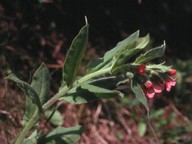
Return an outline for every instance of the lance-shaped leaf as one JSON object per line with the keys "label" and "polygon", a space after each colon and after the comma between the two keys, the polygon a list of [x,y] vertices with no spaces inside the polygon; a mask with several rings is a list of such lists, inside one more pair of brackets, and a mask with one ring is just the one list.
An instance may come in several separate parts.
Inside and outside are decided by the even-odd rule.
{"label": "lance-shaped leaf", "polygon": [[148,44],[150,39],[148,34],[147,36],[140,38],[137,39],[137,40],[132,43],[131,43],[121,51],[120,50],[119,54],[116,55],[117,59],[117,61],[113,67],[116,66],[122,65],[123,64],[133,56],[145,48],[146,48],[147,44]]}
{"label": "lance-shaped leaf", "polygon": [[88,24],[86,19],[86,25],[81,29],[79,33],[74,39],[67,54],[67,56],[64,63],[63,76],[64,81],[66,82],[67,86],[71,85],[76,77],[77,73],[77,71],[81,63],[86,47],[88,40]]}
{"label": "lance-shaped leaf", "polygon": [[89,91],[90,92],[94,93],[97,97],[104,98],[112,98],[118,95],[123,97],[124,96],[120,91],[107,89],[102,87],[97,86],[89,84],[82,84],[81,87],[83,89],[85,89]]}
{"label": "lance-shaped leaf", "polygon": [[37,130],[35,130],[27,139],[26,138],[22,144],[37,144],[37,140],[38,136]]}
{"label": "lance-shaped leaf", "polygon": [[25,112],[23,116],[22,123],[23,126],[25,126],[31,118],[32,117],[34,113],[36,108],[36,104],[34,104],[28,96],[26,96],[25,105]]}
{"label": "lance-shaped leaf", "polygon": [[[45,64],[43,63],[36,71],[33,76],[31,84],[31,86],[35,91],[39,97],[40,101],[42,105],[45,103],[48,98],[50,90],[50,76],[49,71]],[[32,116],[34,112],[36,107],[35,104],[33,104],[29,97],[26,97],[25,109],[25,113],[23,117],[23,121],[22,122],[24,126],[28,121],[29,121]]]}
{"label": "lance-shaped leaf", "polygon": [[18,85],[26,94],[32,101],[35,105],[36,104],[39,109],[39,111],[43,113],[43,111],[40,100],[37,94],[33,88],[27,83],[19,79],[15,74],[12,74],[7,77],[6,78],[13,81],[17,83]]}
{"label": "lance-shaped leaf", "polygon": [[40,66],[34,74],[33,77],[31,84],[31,87],[35,90],[39,97],[42,105],[43,104],[47,101],[49,95],[50,89],[50,76],[49,71],[46,65],[44,63],[40,65]]}
{"label": "lance-shaped leaf", "polygon": [[56,126],[62,125],[64,120],[62,115],[58,110],[54,109],[52,110],[47,110],[45,113],[45,115],[48,119],[48,121],[51,121],[49,122]]}
{"label": "lance-shaped leaf", "polygon": [[163,56],[165,51],[165,45],[166,47],[165,43],[159,47],[155,48],[152,49],[148,51],[143,54],[142,54],[136,59],[134,63],[137,64],[141,64],[149,61],[153,59],[158,58]]}
{"label": "lance-shaped leaf", "polygon": [[124,64],[133,56],[145,48],[146,48],[146,47],[148,44],[150,40],[150,39],[149,35],[144,36],[146,37],[139,38],[134,41],[133,42],[129,44],[117,53],[114,58],[115,61],[113,65],[112,71],[114,71],[116,67],[117,67]]}
{"label": "lance-shaped leaf", "polygon": [[69,103],[80,104],[86,103],[97,100],[98,99],[100,98],[98,97],[93,93],[86,90],[79,87],[77,88],[75,88],[70,91],[64,96],[59,99],[59,100],[63,100],[69,102]]}
{"label": "lance-shaped leaf", "polygon": [[143,104],[147,111],[148,115],[149,118],[149,109],[146,97],[140,85],[133,79],[132,81],[131,79],[131,88],[136,97],[137,100]]}
{"label": "lance-shaped leaf", "polygon": [[171,66],[167,66],[162,64],[150,64],[152,65],[147,65],[146,70],[151,70],[149,69],[158,70],[160,72],[164,73],[170,70]]}
{"label": "lance-shaped leaf", "polygon": [[139,31],[137,31],[131,35],[127,38],[117,44],[116,47],[115,47],[109,51],[105,53],[104,57],[98,60],[92,62],[89,67],[91,67],[88,70],[89,73],[92,72],[96,71],[102,68],[106,65],[111,62],[113,58],[116,54],[124,49],[131,43],[135,41],[135,40],[139,38]]}
{"label": "lance-shaped leaf", "polygon": [[[119,91],[113,90],[117,87],[117,83],[123,79],[125,78],[123,77],[109,76],[111,77],[104,77],[88,80],[90,81],[86,81],[86,83],[83,83],[79,86],[81,87],[71,89],[67,94],[60,98],[60,100],[62,100],[66,101],[70,103],[80,104],[85,103],[92,101],[97,100],[101,98],[112,98],[117,96],[118,95],[123,96],[122,93],[118,92]],[[94,89],[90,89],[93,88],[94,86]],[[61,90],[62,92],[62,89]],[[100,91],[97,91],[98,90]]]}
{"label": "lance-shaped leaf", "polygon": [[51,144],[76,144],[78,142],[83,131],[83,127],[81,126],[76,126],[67,128],[62,127],[58,127],[54,129],[44,137],[43,137],[37,142],[40,144],[40,143]]}

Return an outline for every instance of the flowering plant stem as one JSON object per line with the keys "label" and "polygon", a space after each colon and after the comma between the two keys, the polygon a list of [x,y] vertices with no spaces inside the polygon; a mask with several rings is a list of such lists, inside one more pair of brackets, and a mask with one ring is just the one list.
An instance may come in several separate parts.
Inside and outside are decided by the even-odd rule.
{"label": "flowering plant stem", "polygon": [[[109,68],[105,68],[107,69],[103,69],[89,74],[84,76],[84,77],[81,78],[75,83],[70,87],[65,86],[65,87],[56,94],[42,106],[44,111],[45,111],[50,108],[53,104],[55,104],[56,101],[59,100],[60,97],[65,96],[66,93],[72,88],[77,87],[82,83],[95,77],[97,77],[104,74],[109,73],[111,69]],[[23,129],[19,135],[15,142],[15,144],[21,144],[23,141],[26,135],[31,129],[39,118],[40,117],[40,113],[38,108],[37,107],[31,119],[30,120]]]}
{"label": "flowering plant stem", "polygon": [[25,137],[28,132],[34,125],[38,119],[39,117],[39,110],[37,107],[31,119],[30,120],[23,129],[19,135],[15,142],[15,144],[21,144],[23,141]]}
{"label": "flowering plant stem", "polygon": [[[176,70],[172,69],[168,66],[162,64],[148,65],[144,64],[153,59],[158,58],[163,56],[165,49],[165,44],[142,53],[142,50],[146,48],[150,40],[148,35],[144,37],[139,37],[139,31],[134,33],[124,40],[118,43],[115,47],[104,54],[103,58],[92,62],[88,67],[89,73],[79,78],[77,74],[85,52],[88,41],[88,24],[86,19],[86,24],[79,32],[73,40],[68,52],[64,63],[63,72],[62,84],[57,93],[47,101],[50,91],[50,74],[48,69],[44,63],[37,69],[30,84],[21,80],[14,74],[10,74],[6,78],[18,84],[18,85],[26,94],[26,102],[25,113],[23,117],[24,125],[23,129],[15,141],[15,144],[21,144],[30,130],[34,127],[39,120],[42,113],[46,114],[55,103],[59,100],[61,100],[76,104],[86,103],[102,98],[113,98],[117,96],[123,96],[127,93],[119,90],[117,85],[121,84],[126,87],[128,81],[132,84],[130,88],[139,102],[141,102],[146,109],[149,116],[149,108],[146,96],[152,98],[156,93],[160,94],[166,85],[166,91],[170,91],[172,86],[175,86],[176,82],[175,73],[176,75]],[[47,136],[42,137],[37,134],[28,137],[24,143],[34,140],[37,141],[41,138],[48,142],[52,140],[51,137],[69,138],[65,133],[69,133],[71,138],[65,140],[66,144],[76,143],[79,139],[83,131],[83,126],[69,127],[71,128],[59,127],[59,131],[62,131],[62,134],[57,134],[58,128],[53,129],[50,133],[46,134]],[[112,83],[111,79],[106,77],[106,73],[117,78],[117,75],[122,75],[121,79],[115,79]],[[130,58],[141,52],[141,55],[137,57],[133,63],[129,63]],[[143,86],[146,81],[152,82],[150,84]],[[55,111],[48,117],[49,121],[52,117]],[[98,81],[102,78],[106,78],[102,81]],[[154,81],[153,77],[154,77],[158,80]],[[49,134],[53,134],[53,136],[48,136]],[[153,91],[151,92],[151,87]]]}

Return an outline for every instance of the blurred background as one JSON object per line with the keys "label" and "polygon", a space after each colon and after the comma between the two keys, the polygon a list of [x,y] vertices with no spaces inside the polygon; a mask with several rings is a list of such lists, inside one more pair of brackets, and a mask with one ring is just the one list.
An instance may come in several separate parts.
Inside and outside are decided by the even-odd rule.
{"label": "blurred background", "polygon": [[[84,0],[80,1],[66,0],[27,0],[23,1],[17,0],[0,0],[0,103],[0,141],[6,144],[10,143],[17,135],[22,128],[21,121],[24,110],[24,98],[23,93],[13,84],[3,79],[6,75],[13,72],[23,80],[30,82],[31,77],[37,67],[43,62],[49,67],[51,74],[51,89],[52,87],[51,97],[58,89],[61,81],[61,70],[66,53],[73,39],[80,29],[85,23],[84,16],[87,16],[90,27],[89,36],[89,41],[84,59],[83,64],[79,72],[80,75],[85,72],[88,61],[94,58],[102,57],[103,53],[112,48],[120,41],[139,29],[142,37],[149,33],[152,39],[151,46],[154,47],[162,44],[165,39],[166,43],[166,52],[163,58],[167,65],[173,65],[177,70],[177,86],[169,93],[165,93],[161,96],[149,101],[151,109],[151,119],[150,123],[146,120],[144,108],[137,103],[132,96],[119,99],[97,101],[90,104],[78,105],[77,106],[67,103],[60,107],[59,110],[64,119],[63,126],[70,126],[79,124],[86,124],[85,130],[79,143],[82,144],[132,144],[136,143],[141,144],[157,143],[150,125],[154,128],[156,136],[159,138],[160,143],[171,144],[192,144],[192,61],[191,57],[192,53],[192,0],[163,0],[159,1],[149,0],[96,0]],[[50,123],[46,129],[50,129],[56,125]]]}

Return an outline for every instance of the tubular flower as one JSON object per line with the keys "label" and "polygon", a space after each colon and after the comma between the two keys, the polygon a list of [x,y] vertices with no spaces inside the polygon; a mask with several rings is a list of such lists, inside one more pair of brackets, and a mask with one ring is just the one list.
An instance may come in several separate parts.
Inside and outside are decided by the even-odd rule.
{"label": "tubular flower", "polygon": [[171,68],[168,72],[169,76],[175,76],[177,71],[175,70],[177,69]]}
{"label": "tubular flower", "polygon": [[144,75],[145,73],[146,65],[144,64],[142,64],[138,66],[137,70],[140,75]]}
{"label": "tubular flower", "polygon": [[173,78],[171,77],[165,81],[166,91],[169,92],[171,91],[172,86],[175,86],[176,84],[176,78]]}
{"label": "tubular flower", "polygon": [[148,80],[145,84],[145,89],[144,90],[145,94],[148,98],[152,98],[156,95],[154,94],[158,94],[162,92],[164,88],[164,85],[160,83],[161,84],[156,85],[158,84],[153,84],[149,81]]}
{"label": "tubular flower", "polygon": [[161,93],[163,91],[164,87],[164,85],[160,83],[158,85],[154,84],[156,85],[153,85],[153,90],[154,88],[155,93]]}
{"label": "tubular flower", "polygon": [[145,95],[149,98],[153,98],[155,95],[155,89],[154,91],[153,87],[151,87],[149,88],[144,90]]}

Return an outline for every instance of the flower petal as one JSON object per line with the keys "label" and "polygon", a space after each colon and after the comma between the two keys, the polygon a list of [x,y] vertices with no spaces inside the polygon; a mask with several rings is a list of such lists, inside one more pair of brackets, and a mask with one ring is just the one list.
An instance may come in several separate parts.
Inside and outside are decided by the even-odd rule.
{"label": "flower petal", "polygon": [[155,92],[153,88],[152,87],[146,90],[146,96],[149,98],[153,98],[155,94]]}
{"label": "flower petal", "polygon": [[153,90],[154,88],[155,93],[161,93],[163,91],[164,87],[162,84],[158,84],[160,85],[153,85]]}
{"label": "flower petal", "polygon": [[166,89],[167,92],[170,92],[171,90],[171,86],[167,86]]}

